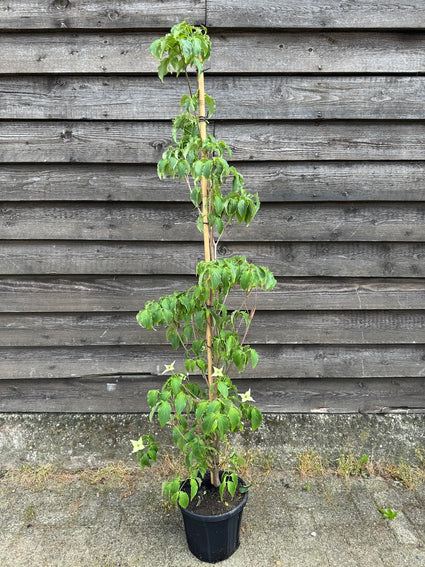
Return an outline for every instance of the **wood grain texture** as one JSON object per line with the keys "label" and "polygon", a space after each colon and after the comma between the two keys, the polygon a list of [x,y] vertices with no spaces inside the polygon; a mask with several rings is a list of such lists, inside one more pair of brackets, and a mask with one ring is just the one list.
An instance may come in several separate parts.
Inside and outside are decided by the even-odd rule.
{"label": "wood grain texture", "polygon": [[[144,243],[122,242],[118,243],[96,242],[63,242],[47,241],[33,242],[10,241],[0,243],[0,275],[106,274],[115,275],[182,275],[195,274],[196,263],[202,259],[202,251],[199,246],[185,243]],[[416,277],[425,278],[425,245],[421,243],[363,243],[359,242],[345,243],[295,243],[227,243],[219,247],[219,256],[246,255],[249,261],[269,268],[276,276],[295,277],[389,277],[393,278]]]}
{"label": "wood grain texture", "polygon": [[[56,240],[124,240],[201,242],[202,236],[196,228],[197,213],[192,204],[111,203],[99,204],[86,203],[67,205],[27,204],[2,203],[0,207],[0,239],[32,239],[37,240],[50,239],[54,233]],[[234,242],[317,241],[349,241],[383,242],[388,241],[425,242],[425,203],[411,203],[378,204],[360,203],[353,204],[341,203],[335,204],[321,203],[312,208],[310,203],[300,204],[296,203],[290,204],[264,203],[260,211],[248,228],[233,224],[225,231],[226,239]]]}
{"label": "wood grain texture", "polygon": [[[258,161],[365,160],[425,160],[425,122],[419,121],[412,122],[341,121],[297,122],[254,122],[218,122],[211,131],[217,138],[226,140],[232,149],[234,161]],[[156,163],[171,142],[170,124],[161,122],[105,122],[20,121],[16,122],[4,121],[0,134],[0,159],[2,163],[54,162],[67,163]]]}
{"label": "wood grain texture", "polygon": [[[318,312],[292,311],[266,312],[258,311],[248,333],[247,342],[253,345],[286,345],[290,344],[321,345],[378,345],[425,343],[425,311],[324,311]],[[0,314],[0,347],[72,347],[121,345],[125,346],[142,345],[168,345],[163,328],[155,332],[145,330],[137,324],[135,312],[107,313],[98,313],[67,314]]]}
{"label": "wood grain texture", "polygon": [[[421,32],[355,32],[333,31],[325,32],[307,31],[299,33],[289,32],[278,32],[258,33],[231,31],[211,35],[214,47],[210,67],[210,73],[239,74],[264,73],[265,68],[270,73],[342,73],[346,74],[361,73],[422,73],[425,66],[425,34]],[[0,36],[0,74],[81,74],[110,74],[145,73],[156,74],[157,65],[149,50],[150,44],[158,37],[158,33],[133,31],[109,33],[8,33]]]}
{"label": "wood grain texture", "polygon": [[[44,276],[34,277],[28,276],[14,277],[0,276],[0,313],[13,313],[108,312],[139,311],[146,301],[153,300],[187,288],[195,283],[195,278],[191,277],[144,276],[84,277],[76,276],[66,277]],[[279,278],[273,292],[262,292],[257,295],[257,309],[270,311],[293,310],[425,310],[425,279],[392,279],[296,278]],[[236,293],[229,297],[229,306],[234,309],[241,304],[242,294]]]}
{"label": "wood grain texture", "polygon": [[[420,76],[326,76],[320,77],[278,76],[265,74],[261,76],[206,76],[208,93],[216,99],[217,109],[214,118],[220,120],[276,120],[299,119],[305,120],[328,119],[416,119],[423,114],[424,102],[425,78]],[[188,89],[185,81],[166,77],[162,85],[157,77],[143,76],[38,76],[0,76],[0,118],[8,120],[14,119],[103,120],[172,120],[178,111],[180,98]]]}
{"label": "wood grain texture", "polygon": [[[425,201],[425,162],[352,162],[342,161],[338,162],[273,162],[239,163],[238,168],[245,178],[246,188],[251,192],[258,192],[262,202],[337,201],[341,202],[360,201]],[[188,202],[188,189],[186,183],[170,179],[158,180],[155,165],[99,164],[74,164],[60,164],[24,164],[0,165],[0,180],[3,201],[91,201]]]}
{"label": "wood grain texture", "polygon": [[[250,381],[237,379],[235,383],[239,391],[245,391],[250,387],[256,399],[256,404],[263,412],[284,413],[296,412],[333,413],[390,413],[394,411],[422,413],[425,408],[425,380],[421,378],[387,379],[371,378],[367,380],[333,379],[324,380],[294,379]],[[52,380],[38,379],[33,382],[25,380],[0,380],[0,412],[116,413],[129,412],[148,412],[149,408],[146,401],[147,391],[161,387],[162,381],[153,376],[130,376],[120,375],[112,379],[110,377],[61,379]]]}
{"label": "wood grain texture", "polygon": [[354,122],[350,121],[286,122],[252,122],[246,123],[218,122],[215,127],[215,137],[228,141],[233,153],[232,159],[236,161],[243,160],[366,160],[419,160],[425,157],[425,148],[423,142],[425,134],[425,124],[420,121],[410,122],[386,122],[378,123],[374,121]]}
{"label": "wood grain texture", "polygon": [[[256,349],[261,359],[255,369],[244,373],[244,379],[289,378],[359,378],[366,381],[372,378],[424,378],[424,345],[397,345],[359,346],[347,345],[341,346],[313,345],[265,346],[261,345]],[[152,345],[128,347],[122,346],[86,347],[0,348],[0,382],[4,379],[23,379],[50,378],[53,382],[57,378],[108,376],[112,378],[125,374],[145,375],[150,373],[160,377],[165,365],[176,358],[176,368],[184,368],[182,357],[178,353],[170,352],[170,348]]]}
{"label": "wood grain texture", "polygon": [[311,28],[357,28],[362,29],[375,28],[425,28],[425,8],[421,0],[399,0],[379,4],[379,10],[375,0],[358,0],[354,3],[348,2],[334,2],[323,0],[300,0],[270,1],[252,0],[248,2],[241,0],[216,0],[208,3],[207,18],[207,26],[230,28],[265,28],[269,29],[278,28],[296,29]]}
{"label": "wood grain texture", "polygon": [[[375,28],[423,28],[425,17],[424,7],[421,0],[399,0],[380,5],[378,11],[374,0],[359,0],[354,4],[325,2],[321,0],[288,0],[284,3],[275,1],[261,2],[257,0],[246,2],[239,0],[217,0],[207,5],[207,26],[224,28],[285,28],[289,29],[316,28],[357,28],[362,29]],[[19,29],[107,29],[169,27],[184,18],[196,24],[205,24],[205,0],[185,0],[173,1],[171,10],[168,2],[148,2],[144,0],[115,0],[113,4],[99,0],[82,1],[55,0],[48,4],[42,0],[16,0],[11,4],[0,9],[0,29],[10,30]]]}
{"label": "wood grain texture", "polygon": [[0,8],[0,29],[8,30],[72,29],[109,29],[132,28],[168,28],[186,18],[195,24],[205,24],[205,0],[173,0],[171,8],[170,3],[159,0],[148,1],[144,0],[115,0],[111,2],[99,0],[54,0],[48,3],[44,0],[16,0]]}

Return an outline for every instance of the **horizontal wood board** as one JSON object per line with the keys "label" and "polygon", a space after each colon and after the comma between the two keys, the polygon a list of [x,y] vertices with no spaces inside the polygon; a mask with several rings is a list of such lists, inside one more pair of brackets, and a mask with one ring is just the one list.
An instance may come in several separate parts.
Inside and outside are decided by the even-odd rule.
{"label": "horizontal wood board", "polygon": [[[270,161],[353,160],[357,161],[378,160],[425,160],[425,120],[392,122],[362,121],[336,121],[220,122],[215,123],[211,132],[219,139],[227,140],[232,152],[232,161]],[[170,123],[107,121],[86,122],[40,121],[5,121],[1,123],[0,146],[0,162],[29,163],[37,162],[50,163],[106,163],[151,164],[157,162],[171,142]]]}
{"label": "horizontal wood board", "polygon": [[[356,413],[360,411],[364,413],[423,413],[425,409],[423,402],[425,395],[423,380],[412,378],[401,381],[389,379],[355,380],[341,378],[324,380],[296,379],[263,380],[260,388],[253,390],[257,405],[261,410],[277,413]],[[121,375],[115,378],[87,378],[47,380],[41,379],[34,381],[35,385],[28,381],[0,380],[0,412],[35,412],[46,413],[50,412],[71,413],[136,413],[149,411],[146,399],[147,391],[161,386],[156,376],[146,376],[135,378]],[[238,380],[234,382],[242,392],[253,386],[246,380]],[[398,406],[393,406],[395,398],[398,402]]]}
{"label": "horizontal wood board", "polygon": [[[219,257],[245,253],[249,260],[271,268],[279,280],[275,292],[260,294],[250,338],[261,356],[258,367],[237,379],[241,388],[251,388],[264,411],[348,412],[425,411],[425,386],[424,109],[425,29],[424,6],[417,0],[401,0],[378,5],[370,0],[333,4],[324,0],[276,2],[179,0],[175,2],[68,0],[18,0],[0,11],[0,102],[0,411],[146,411],[146,390],[160,385],[162,368],[174,357],[182,367],[182,356],[166,347],[163,332],[149,333],[139,327],[134,317],[144,302],[193,284],[196,262],[202,259],[202,245],[184,184],[157,180],[155,164],[170,142],[171,119],[177,112],[186,81],[166,78],[164,86],[155,75],[156,63],[149,53],[149,43],[182,18],[210,25],[214,53],[206,74],[207,91],[217,99],[217,112],[209,121],[209,133],[230,142],[234,162],[245,176],[248,190],[259,193],[264,206],[248,231],[231,229],[218,245]],[[229,297],[229,307],[239,306],[241,293]]]}
{"label": "horizontal wood board", "polygon": [[210,2],[203,0],[175,0],[171,2],[139,0],[116,0],[112,3],[104,0],[56,0],[48,3],[43,0],[16,0],[1,9],[0,29],[8,30],[75,29],[167,28],[185,18],[191,23],[223,28],[284,28],[288,29],[319,28],[340,28],[375,29],[384,28],[406,29],[425,28],[425,10],[421,0],[401,0],[381,4],[378,11],[375,0],[358,0],[354,3],[341,2],[337,3],[324,0],[286,0],[285,2],[252,0],[245,2],[238,0],[217,0]]}
{"label": "horizontal wood board", "polygon": [[[253,388],[261,389],[261,380],[268,378],[331,378],[396,378],[401,379],[413,377],[423,380],[425,345],[382,345],[332,345],[260,345],[255,349],[259,352],[260,361],[254,370],[248,369],[242,378],[251,380]],[[53,347],[35,348],[17,347],[0,349],[0,377],[11,379],[30,380],[38,378],[50,378],[53,382],[56,378],[93,377],[104,375],[114,376],[124,374],[139,375],[150,374],[157,375],[159,382],[164,380],[162,373],[166,365],[176,359],[176,367],[183,367],[183,357],[181,353],[172,351],[167,347],[151,345],[141,346],[123,346],[109,345],[105,347]]]}
{"label": "horizontal wood board", "polygon": [[[84,277],[80,276],[12,276],[0,276],[0,313],[21,313],[23,309],[32,313],[49,313],[136,312],[144,307],[145,302],[188,288],[196,282],[195,277],[154,275],[138,276],[89,276]],[[368,278],[359,279],[351,278],[302,278],[280,277],[273,292],[259,292],[256,298],[256,306],[259,311],[277,311],[296,310],[305,311],[340,310],[395,310],[425,310],[425,278],[384,278],[380,279]],[[228,299],[228,307],[238,308],[244,298],[243,292],[233,292]]]}
{"label": "horizontal wood board", "polygon": [[[248,342],[254,345],[269,344],[283,345],[288,344],[330,344],[334,345],[357,344],[371,345],[382,344],[408,344],[416,342],[425,344],[425,311],[362,311],[300,311],[258,312],[247,336]],[[134,312],[128,313],[108,313],[99,314],[87,313],[71,314],[0,314],[0,347],[53,347],[59,344],[65,346],[152,345],[168,345],[162,328],[156,332],[145,330],[138,326]]]}
{"label": "horizontal wood board", "polygon": [[[195,274],[196,264],[203,259],[199,245],[184,243],[121,242],[111,243],[103,242],[19,241],[0,241],[0,275],[90,274],[131,275],[180,275]],[[218,248],[219,256],[245,255],[250,262],[269,267],[279,277],[392,277],[400,278],[407,277],[425,278],[425,243],[364,243],[360,242],[344,243],[333,242],[291,243],[272,243],[226,243]]]}
{"label": "horizontal wood board", "polygon": [[[407,119],[415,120],[423,113],[424,103],[425,77],[421,76],[303,76],[271,75],[263,74],[259,76],[226,76],[218,75],[206,76],[206,87],[209,95],[216,99],[217,108],[213,118],[219,120],[254,120],[379,119],[394,120]],[[24,119],[55,120],[171,120],[179,111],[179,99],[186,93],[187,85],[170,77],[166,77],[163,85],[156,76],[109,75],[104,77],[94,75],[54,76],[39,75],[17,76],[0,76],[0,118],[7,120]]]}
{"label": "horizontal wood board", "polygon": [[[85,203],[68,205],[2,203],[0,207],[0,239],[19,239],[50,240],[53,232],[57,240],[68,240],[149,241],[202,242],[202,235],[196,228],[197,213],[190,203],[181,203],[160,204],[156,203],[100,204]],[[352,241],[383,242],[388,241],[425,242],[425,203],[387,203],[383,204],[355,203],[319,204],[313,210],[310,203],[290,204],[265,203],[248,228],[240,226],[236,223],[227,230],[224,242],[229,240],[234,242],[319,241]]]}
{"label": "horizontal wood board", "polygon": [[[421,161],[336,161],[322,162],[318,161],[288,162],[238,162],[238,169],[243,174],[247,191],[258,193],[262,203],[314,202],[327,201],[339,203],[349,201],[379,201],[425,202],[425,163]],[[103,201],[112,202],[116,201],[143,202],[150,206],[150,202],[188,202],[188,189],[186,184],[170,178],[159,181],[155,165],[103,164],[16,164],[8,165],[0,164],[0,179],[3,201],[27,202],[40,201]]]}
{"label": "horizontal wood board", "polygon": [[[240,31],[212,34],[213,50],[209,67],[209,73],[236,74],[263,74],[265,69],[270,73],[313,73],[317,74],[338,73],[410,74],[423,73],[425,66],[425,32],[392,32],[310,31],[303,32],[281,32],[255,33]],[[91,74],[156,73],[157,63],[150,53],[149,47],[159,34],[150,32],[124,32],[84,33],[9,33],[0,35],[0,74]]]}
{"label": "horizontal wood board", "polygon": [[377,4],[376,0],[356,0],[356,2],[335,2],[327,0],[287,0],[283,2],[275,0],[215,0],[207,3],[207,25],[228,28],[264,28],[268,29],[279,28],[303,29],[308,28],[353,28],[360,29],[375,28],[408,28],[419,29],[425,27],[425,7],[421,1],[401,0],[387,2]]}
{"label": "horizontal wood board", "polygon": [[0,9],[0,29],[8,30],[77,29],[164,28],[168,28],[185,18],[192,23],[197,25],[205,23],[206,0],[175,0],[171,1],[155,0],[114,0],[113,2],[102,0],[57,0],[47,2],[43,0],[16,0]]}

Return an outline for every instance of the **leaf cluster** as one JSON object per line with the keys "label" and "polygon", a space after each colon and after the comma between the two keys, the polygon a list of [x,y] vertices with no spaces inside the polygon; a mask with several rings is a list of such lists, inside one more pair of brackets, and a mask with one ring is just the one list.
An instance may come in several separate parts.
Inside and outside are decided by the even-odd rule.
{"label": "leaf cluster", "polygon": [[203,73],[203,67],[202,63],[209,59],[211,51],[211,43],[205,27],[201,26],[199,27],[193,26],[184,21],[172,27],[169,33],[153,42],[150,49],[153,56],[160,60],[158,71],[159,78],[163,81],[163,77],[170,72],[175,72],[177,76],[189,67],[195,67],[199,73]]}
{"label": "leaf cluster", "polygon": [[175,292],[171,295],[147,302],[144,309],[137,314],[137,322],[146,329],[166,327],[166,337],[175,350],[184,347],[186,371],[192,373],[197,369],[205,377],[207,370],[206,326],[210,320],[213,326],[212,346],[215,366],[227,370],[233,364],[242,372],[250,361],[254,368],[258,361],[258,354],[248,345],[242,344],[241,340],[246,334],[252,320],[252,312],[244,308],[229,310],[225,302],[235,285],[245,291],[245,299],[257,288],[267,290],[272,290],[276,282],[270,271],[266,268],[250,264],[243,255],[206,262],[200,262],[197,267],[198,284],[182,292]]}
{"label": "leaf cluster", "polygon": [[[189,481],[191,488],[191,499],[196,495],[201,479],[213,465],[217,451],[218,442],[226,440],[227,434],[242,431],[244,422],[249,421],[254,431],[262,424],[262,416],[257,407],[247,401],[243,401],[243,395],[238,394],[237,390],[227,374],[220,372],[214,386],[216,390],[214,400],[209,400],[208,391],[196,382],[190,382],[186,373],[173,373],[166,381],[161,390],[151,390],[148,394],[148,403],[151,408],[150,421],[156,413],[161,427],[168,425],[172,427],[172,441],[184,456],[189,473]],[[181,477],[177,477],[170,482],[165,483],[163,489],[166,495],[183,507],[187,506],[189,502]],[[233,453],[230,460],[232,471],[221,476],[220,495],[222,499],[226,489],[233,498],[238,483],[235,479],[240,461]],[[146,446],[146,450],[138,452],[137,457],[142,467],[149,464],[148,460],[156,461],[157,447],[151,435],[146,435],[141,438]]]}
{"label": "leaf cluster", "polygon": [[[209,184],[208,208],[208,221],[211,228],[215,226],[219,235],[235,220],[240,224],[244,223],[248,226],[258,212],[260,205],[258,194],[251,194],[244,189],[244,179],[240,172],[235,167],[230,165],[226,158],[230,159],[232,155],[231,149],[226,143],[209,134],[206,140],[201,140],[199,133],[199,118],[195,113],[185,112],[175,118],[173,122],[172,137],[174,144],[169,146],[158,163],[157,168],[159,177],[163,179],[169,176],[176,177],[180,180],[186,179],[190,188],[190,199],[199,212],[197,224],[198,228],[202,233],[204,220],[200,207],[203,199],[202,190],[202,178],[206,179]],[[229,177],[232,181],[231,190],[225,193],[222,188]],[[184,104],[193,102],[193,96],[185,99]],[[191,107],[196,113],[196,104]],[[209,97],[211,108],[213,99]]]}

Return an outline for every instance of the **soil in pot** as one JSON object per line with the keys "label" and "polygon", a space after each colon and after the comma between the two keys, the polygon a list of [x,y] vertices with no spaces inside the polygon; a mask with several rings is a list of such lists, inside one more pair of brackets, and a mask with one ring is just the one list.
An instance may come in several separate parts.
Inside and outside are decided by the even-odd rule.
{"label": "soil in pot", "polygon": [[228,493],[224,495],[223,500],[220,499],[219,489],[215,487],[208,481],[204,480],[197,495],[195,497],[188,505],[187,510],[202,515],[214,515],[223,514],[230,511],[239,505],[239,503],[243,500],[244,496],[239,490],[240,483],[233,499],[231,497]]}

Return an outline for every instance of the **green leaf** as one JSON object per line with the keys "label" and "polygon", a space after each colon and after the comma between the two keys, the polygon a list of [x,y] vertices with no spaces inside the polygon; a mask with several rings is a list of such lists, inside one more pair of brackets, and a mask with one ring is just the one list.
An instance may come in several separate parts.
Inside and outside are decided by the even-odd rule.
{"label": "green leaf", "polygon": [[182,508],[187,508],[187,507],[189,503],[189,497],[187,493],[183,491],[180,491],[178,496],[179,504]]}
{"label": "green leaf", "polygon": [[139,313],[137,319],[139,324],[145,328],[148,329],[152,329],[153,325],[152,316],[150,312],[151,311],[145,310],[140,312]]}
{"label": "green leaf", "polygon": [[194,37],[192,41],[192,48],[193,54],[196,58],[197,56],[202,54],[203,47],[202,46],[202,41],[198,38]]}
{"label": "green leaf", "polygon": [[169,327],[166,334],[167,338],[170,342],[174,350],[177,350],[181,345],[180,339],[178,334],[174,327]]}
{"label": "green leaf", "polygon": [[247,270],[241,275],[240,282],[241,287],[243,290],[247,290],[250,286],[251,282],[251,272]]}
{"label": "green leaf", "polygon": [[232,353],[232,360],[238,370],[241,371],[244,369],[245,363],[243,353],[241,350],[237,350]]}
{"label": "green leaf", "polygon": [[251,360],[252,364],[252,368],[254,368],[257,366],[259,358],[258,353],[253,349],[251,349],[250,352]]}
{"label": "green leaf", "polygon": [[209,414],[204,417],[202,421],[202,429],[205,434],[209,434],[213,431],[214,425],[215,423],[216,425],[216,419],[214,414]]}
{"label": "green leaf", "polygon": [[158,410],[158,416],[159,422],[162,428],[167,422],[168,422],[171,414],[171,405],[167,402],[162,402],[159,407]]}
{"label": "green leaf", "polygon": [[170,383],[173,394],[176,395],[180,392],[182,380],[181,377],[177,376],[173,376],[170,380]]}
{"label": "green leaf", "polygon": [[239,410],[233,405],[232,405],[229,410],[229,414],[228,414],[231,425],[233,429],[239,428],[239,427],[241,420],[241,415]]}
{"label": "green leaf", "polygon": [[183,329],[183,335],[186,341],[190,341],[192,339],[193,335],[193,328],[190,326],[185,326]]}
{"label": "green leaf", "polygon": [[183,160],[180,160],[177,165],[177,173],[180,181],[184,177],[189,168],[187,162]]}
{"label": "green leaf", "polygon": [[211,283],[212,289],[215,290],[218,288],[221,282],[221,271],[218,269],[213,269],[210,271]]}
{"label": "green leaf", "polygon": [[168,325],[172,322],[173,318],[173,312],[167,309],[164,309],[163,312],[163,317],[166,324]]}
{"label": "green leaf", "polygon": [[182,392],[181,392],[176,396],[175,401],[175,410],[177,415],[180,415],[186,406],[187,402],[186,395]]}
{"label": "green leaf", "polygon": [[192,42],[189,40],[184,39],[180,39],[180,43],[185,60],[188,62],[192,56]]}
{"label": "green leaf", "polygon": [[196,187],[194,188],[193,188],[190,194],[190,197],[191,201],[196,207],[201,203],[202,199],[202,194],[201,189],[200,187]]}
{"label": "green leaf", "polygon": [[205,412],[206,411],[207,403],[206,401],[203,401],[198,404],[198,406],[195,412],[196,419],[199,421],[202,416]]}
{"label": "green leaf", "polygon": [[218,390],[222,396],[227,398],[228,396],[228,388],[226,384],[222,382],[218,382],[217,387]]}
{"label": "green leaf", "polygon": [[203,67],[202,63],[198,58],[194,58],[193,61],[193,65],[197,68],[198,72],[198,76],[199,75],[203,73]]}
{"label": "green leaf", "polygon": [[209,179],[211,175],[213,164],[212,160],[209,160],[205,162],[202,167],[202,174],[205,178]]}
{"label": "green leaf", "polygon": [[198,160],[194,162],[192,166],[193,176],[196,178],[200,178],[202,175],[202,170],[203,164],[201,160]]}
{"label": "green leaf", "polygon": [[190,480],[191,494],[190,499],[193,500],[197,493],[199,488],[198,483],[195,479],[191,478]]}
{"label": "green leaf", "polygon": [[228,418],[224,415],[220,414],[217,419],[217,423],[218,429],[219,432],[222,437],[226,434],[229,428],[229,422]]}
{"label": "green leaf", "polygon": [[217,230],[220,235],[223,233],[224,229],[224,224],[221,218],[220,217],[216,217],[216,224]]}
{"label": "green leaf", "polygon": [[150,467],[151,465],[149,457],[147,453],[146,453],[142,455],[139,462],[142,468],[146,466]]}
{"label": "green leaf", "polygon": [[237,483],[231,482],[233,481],[228,481],[227,484],[227,488],[232,498],[233,498],[236,492],[237,487]]}
{"label": "green leaf", "polygon": [[150,45],[150,51],[153,56],[159,58],[160,56],[159,54],[161,46],[162,38],[160,38],[156,40]]}
{"label": "green leaf", "polygon": [[208,107],[209,116],[211,117],[214,113],[216,108],[216,104],[214,98],[206,94],[205,96],[205,100]]}
{"label": "green leaf", "polygon": [[248,208],[248,205],[245,199],[241,199],[238,203],[238,211],[240,216],[242,220],[245,219]]}
{"label": "green leaf", "polygon": [[198,357],[204,344],[204,339],[200,339],[198,340],[193,341],[192,345],[192,349],[194,353],[195,353]]}
{"label": "green leaf", "polygon": [[252,406],[251,417],[251,422],[252,428],[254,431],[259,428],[262,422],[262,415],[259,409],[254,406],[253,408]]}
{"label": "green leaf", "polygon": [[162,60],[158,68],[158,75],[162,83],[165,75],[167,74],[168,70],[169,58],[166,58]]}
{"label": "green leaf", "polygon": [[151,390],[148,392],[147,399],[148,403],[151,408],[152,408],[156,405],[159,393],[159,391],[157,390]]}

